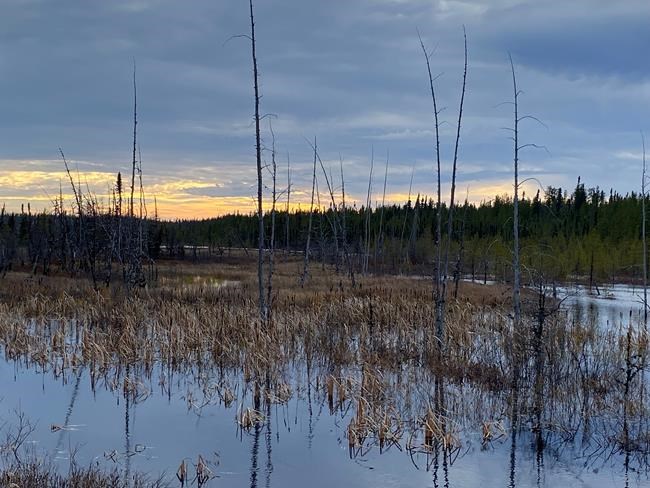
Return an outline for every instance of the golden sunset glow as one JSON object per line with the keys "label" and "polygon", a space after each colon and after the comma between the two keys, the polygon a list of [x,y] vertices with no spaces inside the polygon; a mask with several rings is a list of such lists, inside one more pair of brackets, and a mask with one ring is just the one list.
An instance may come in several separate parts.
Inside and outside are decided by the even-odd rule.
{"label": "golden sunset glow", "polygon": [[[193,178],[152,175],[145,175],[143,182],[148,215],[153,216],[156,208],[160,219],[202,219],[232,213],[250,214],[256,211],[254,189],[250,187],[250,195],[231,195],[213,194],[218,190],[227,192],[228,183],[210,180],[209,176]],[[65,202],[71,209],[74,199],[68,175],[64,170],[46,171],[42,169],[28,170],[5,170],[0,176],[0,204],[5,204],[8,211],[19,211],[22,205],[30,204],[32,211],[50,210],[61,192]],[[101,205],[106,205],[115,185],[116,173],[105,171],[73,171],[72,175],[75,185],[81,185],[84,194],[90,190]],[[490,182],[472,181],[458,184],[456,196],[457,203],[463,203],[469,186],[469,202],[476,203],[492,200],[496,195],[512,195],[512,181],[494,181]],[[310,191],[295,187],[291,194],[291,211],[306,210],[310,207]],[[407,191],[389,191],[385,197],[386,204],[401,204],[406,202],[409,196]],[[359,207],[365,204],[365,194],[347,194],[347,205]],[[533,181],[527,181],[521,188],[529,196],[536,192],[537,184]],[[127,199],[130,192],[130,178],[123,175],[123,198]],[[321,207],[329,207],[330,197],[321,190]],[[282,195],[276,204],[279,210],[286,210],[286,196]],[[269,211],[273,203],[267,194],[263,206]],[[374,191],[373,206],[381,201],[381,195]],[[430,198],[436,193],[433,187],[425,195]],[[449,188],[444,186],[443,195],[448,198]],[[411,194],[412,202],[418,196],[415,190]],[[335,196],[340,202],[340,195]]]}

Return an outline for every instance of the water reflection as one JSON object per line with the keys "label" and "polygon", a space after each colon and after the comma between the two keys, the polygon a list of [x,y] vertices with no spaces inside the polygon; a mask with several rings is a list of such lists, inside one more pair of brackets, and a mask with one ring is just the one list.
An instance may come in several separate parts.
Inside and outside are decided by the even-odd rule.
{"label": "water reflection", "polygon": [[[625,356],[622,364],[613,359],[614,350],[622,344],[616,335],[599,347],[587,339],[599,326],[597,308],[582,300],[576,303],[571,327],[564,331],[554,322],[537,321],[535,335],[545,340],[531,343],[527,361],[511,369],[507,361],[495,354],[489,336],[472,338],[483,346],[480,364],[493,366],[494,390],[471,383],[469,369],[454,382],[423,367],[408,365],[390,373],[369,365],[334,368],[321,358],[309,362],[297,361],[278,373],[248,374],[240,369],[206,363],[190,367],[173,367],[168,363],[148,369],[135,362],[126,364],[123,369],[24,365],[19,362],[0,362],[1,420],[18,404],[22,404],[28,417],[40,423],[34,439],[41,456],[61,453],[66,441],[82,466],[92,463],[122,467],[125,482],[130,484],[134,471],[173,473],[181,461],[188,471],[187,482],[197,485],[208,468],[217,476],[214,486],[288,487],[319,486],[474,486],[523,488],[577,484],[580,479],[594,487],[623,486],[647,486],[648,419],[643,414],[648,389],[637,384],[646,377],[644,358],[635,356],[639,343],[633,327],[634,317],[626,316]],[[50,430],[50,412],[43,408],[45,398],[53,411],[66,411],[64,421],[55,435]],[[567,340],[565,333],[586,337],[560,358],[563,347],[545,348]],[[610,391],[598,388],[603,378],[616,378]],[[239,415],[250,408],[250,426]],[[69,460],[61,460],[60,467],[66,470]],[[462,358],[466,365],[474,358]]]}

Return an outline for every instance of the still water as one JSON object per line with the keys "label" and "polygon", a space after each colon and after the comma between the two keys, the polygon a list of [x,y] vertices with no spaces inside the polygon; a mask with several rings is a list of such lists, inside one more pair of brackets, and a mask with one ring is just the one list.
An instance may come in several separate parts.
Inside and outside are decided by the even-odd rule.
{"label": "still water", "polygon": [[[2,359],[0,363],[0,424],[5,430],[16,426],[19,412],[35,427],[26,444],[33,455],[50,461],[64,473],[73,459],[80,466],[96,464],[109,469],[119,468],[127,480],[133,472],[145,472],[152,478],[164,477],[173,486],[177,486],[176,472],[183,459],[189,468],[191,480],[200,455],[215,477],[206,486],[233,487],[439,487],[587,487],[602,488],[614,486],[650,486],[647,472],[632,471],[626,476],[620,457],[592,460],[577,446],[550,447],[537,455],[527,435],[518,436],[514,447],[508,434],[482,446],[480,432],[462,431],[462,447],[449,461],[422,454],[411,456],[405,450],[405,441],[382,450],[377,445],[350,456],[346,429],[354,412],[340,408],[331,413],[321,384],[298,366],[290,378],[292,394],[288,401],[262,408],[264,419],[247,431],[240,428],[236,420],[241,409],[252,406],[252,394],[237,371],[224,375],[216,371],[188,371],[172,373],[161,368],[149,372],[123,371],[113,378],[133,377],[137,393],[125,399],[122,380],[111,381],[109,374],[93,386],[88,371],[82,367],[63,375]],[[561,290],[568,296],[564,304],[567,313],[591,314],[604,323],[615,322],[629,314],[630,309],[638,311],[637,289],[620,287],[606,291],[608,298],[591,297],[582,289]],[[217,392],[226,382],[235,395],[227,407]]]}

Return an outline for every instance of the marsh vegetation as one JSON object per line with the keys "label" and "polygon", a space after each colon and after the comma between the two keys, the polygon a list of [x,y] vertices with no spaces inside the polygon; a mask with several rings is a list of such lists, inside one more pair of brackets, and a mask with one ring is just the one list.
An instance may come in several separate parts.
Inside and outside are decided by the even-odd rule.
{"label": "marsh vegetation", "polygon": [[[452,485],[464,475],[477,484],[481,476],[465,466],[493,456],[508,475],[511,486],[533,486],[536,471],[540,485],[564,473],[625,481],[633,485],[647,481],[649,434],[645,359],[648,340],[639,309],[605,325],[593,314],[577,314],[560,307],[559,298],[542,303],[536,290],[525,289],[522,295],[522,327],[513,330],[509,287],[461,282],[458,297],[448,301],[444,352],[435,347],[435,310],[429,279],[403,276],[361,276],[355,288],[331,266],[314,265],[307,285],[297,286],[303,259],[288,256],[277,262],[272,319],[259,328],[254,260],[240,257],[229,263],[196,266],[174,263],[161,264],[159,285],[133,291],[129,287],[94,290],[90,279],[8,273],[2,288],[0,331],[5,362],[2,368],[3,395],[4,477],[19,486],[96,486],[93,478],[108,470],[106,486],[146,483],[155,484],[283,486],[299,471],[307,448],[354,478],[408,487],[427,479],[435,486]],[[54,397],[51,409],[26,403]],[[326,486],[336,478],[333,474],[316,481]]]}
{"label": "marsh vegetation", "polygon": [[[423,61],[423,91],[431,105],[432,153],[437,184],[432,197],[410,194],[403,205],[386,202],[391,153],[386,152],[381,199],[375,193],[375,151],[371,147],[366,202],[358,208],[346,198],[345,163],[340,156],[336,178],[316,138],[306,142],[312,154],[308,211],[291,208],[292,174],[288,158],[286,187],[280,182],[273,120],[263,113],[253,1],[249,0],[250,32],[232,37],[249,43],[253,91],[256,185],[256,213],[202,220],[167,222],[159,220],[156,202],[145,199],[138,133],[137,77],[133,64],[133,135],[129,179],[118,173],[104,201],[72,172],[63,150],[59,150],[73,199],[65,202],[62,186],[50,209],[34,214],[29,204],[18,212],[0,212],[0,390],[0,483],[9,487],[280,486],[564,486],[568,484],[648,486],[650,444],[648,373],[646,202],[644,153],[642,194],[606,195],[598,188],[586,189],[580,179],[572,193],[551,187],[526,197],[520,172],[524,150],[545,148],[525,139],[525,122],[543,122],[522,110],[524,102],[512,56],[509,65],[513,175],[513,194],[478,204],[459,203],[456,177],[462,162],[463,113],[471,61],[466,30],[453,132],[441,131],[440,108],[450,94],[439,92],[433,54],[418,32]],[[601,310],[600,296],[617,300],[615,281],[643,282],[613,314]],[[445,198],[442,182],[449,165],[450,195]],[[569,291],[572,283],[583,283],[582,292]]]}

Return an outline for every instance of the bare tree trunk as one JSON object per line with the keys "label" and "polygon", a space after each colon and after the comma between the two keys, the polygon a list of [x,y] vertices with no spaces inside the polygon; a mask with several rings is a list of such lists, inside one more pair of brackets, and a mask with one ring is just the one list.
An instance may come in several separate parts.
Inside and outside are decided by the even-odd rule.
{"label": "bare tree trunk", "polygon": [[518,107],[518,100],[519,92],[517,86],[515,70],[511,55],[510,60],[512,75],[514,99],[514,133],[513,137],[514,145],[514,188],[513,211],[513,298],[514,326],[514,332],[518,333],[521,317],[520,278],[519,232],[519,202],[518,198],[519,182],[518,172],[519,156],[518,127],[519,122]]}
{"label": "bare tree trunk", "polygon": [[122,267],[123,276],[124,274],[124,266],[123,243],[122,237],[123,231],[122,225],[123,215],[123,187],[121,173],[118,171],[116,186],[117,199],[116,204],[117,230],[117,253],[118,261]]}
{"label": "bare tree trunk", "polygon": [[[340,234],[338,229],[339,223],[338,208],[335,199],[333,187],[330,181],[332,175],[328,176],[321,158],[316,148],[315,149],[316,156],[319,162],[324,175],[330,199],[333,218],[330,220],[328,216],[328,221],[332,230],[334,241],[335,264],[337,273],[339,272],[339,264],[340,266],[339,257],[339,236]],[[320,201],[318,199],[318,207],[321,208]],[[317,194],[319,197],[319,193],[317,190]]]}
{"label": "bare tree trunk", "polygon": [[[464,35],[464,68],[462,88],[459,108],[456,137],[455,144],[452,171],[450,203],[449,207],[447,229],[447,240],[446,244],[443,283],[444,288],[448,276],[449,256],[450,248],[453,232],[453,218],[455,206],[456,177],[457,171],[457,166],[461,128],[465,94],[466,90],[468,56],[467,51],[467,40],[465,30],[463,27]],[[444,299],[444,289],[443,291],[443,301]]]}
{"label": "bare tree trunk", "polygon": [[409,256],[411,263],[415,263],[416,254],[416,246],[418,233],[419,217],[418,213],[420,204],[420,196],[418,193],[414,207],[412,223],[411,224],[411,230],[409,242]]}
{"label": "bare tree trunk", "polygon": [[439,308],[441,300],[442,270],[441,238],[442,226],[441,187],[441,166],[438,110],[434,84],[430,63],[430,55],[427,51],[425,46],[420,36],[420,42],[421,48],[425,57],[430,91],[433,105],[435,138],[436,166],[437,180],[437,198],[436,209],[437,219],[435,243],[436,247],[436,261],[434,277],[434,299],[436,306],[436,337],[439,347],[442,348],[443,330],[443,325],[439,319],[440,315]]}
{"label": "bare tree trunk", "polygon": [[139,256],[143,257],[145,248],[144,235],[144,227],[143,227],[147,217],[146,203],[145,198],[142,173],[142,161],[140,147],[138,144],[138,167],[139,189],[139,212],[138,235],[138,248]]}
{"label": "bare tree trunk", "polygon": [[288,255],[290,248],[290,203],[291,185],[291,181],[290,158],[288,153],[287,155],[287,192],[286,215],[286,232],[285,230],[286,238],[286,243],[285,247]]}
{"label": "bare tree trunk", "polygon": [[645,206],[646,202],[646,162],[645,139],[642,132],[642,155],[643,161],[642,184],[642,234],[643,256],[643,292],[644,314],[644,325],[647,324],[648,312],[647,289],[647,273],[648,269],[647,258],[646,222],[646,210]]}
{"label": "bare tree trunk", "polygon": [[[464,69],[462,87],[459,108],[452,170],[451,191],[448,215],[447,231],[443,273],[440,293],[439,294],[437,308],[437,332],[444,345],[444,321],[447,279],[448,281],[450,247],[453,233],[453,218],[455,202],[456,178],[459,147],[463,111],[466,88],[468,58],[467,45],[467,39],[465,29],[463,27],[464,37]],[[438,188],[440,191],[440,182]]]}
{"label": "bare tree trunk", "polygon": [[[80,185],[75,185],[74,180],[72,176],[64,154],[61,147],[59,151],[63,161],[74,195],[77,208],[78,222],[77,247],[76,251],[77,251],[80,267],[83,267],[82,263],[84,262],[85,253],[84,234],[84,224],[83,201]],[[73,269],[74,267],[74,255],[71,260]]]}
{"label": "bare tree trunk", "polygon": [[317,211],[319,218],[319,223],[318,227],[319,233],[319,260],[321,264],[321,268],[324,272],[325,268],[325,239],[324,235],[323,214],[322,207],[320,199],[320,192],[319,188],[318,179],[316,179],[316,187]]}
{"label": "bare tree trunk", "polygon": [[272,198],[271,221],[270,249],[269,254],[269,264],[267,290],[267,299],[266,303],[267,309],[267,323],[270,327],[272,318],[272,301],[273,281],[274,263],[275,241],[276,200],[277,200],[276,186],[277,166],[276,164],[275,137],[271,124],[270,126],[270,130],[272,137]]}
{"label": "bare tree trunk", "polygon": [[387,184],[387,177],[389,162],[389,153],[387,149],[387,153],[383,188],[382,201],[380,213],[380,218],[378,235],[376,240],[375,251],[375,267],[377,264],[378,253],[380,253],[382,258],[382,266],[383,264],[383,221],[385,201],[386,190]]}
{"label": "bare tree trunk", "polygon": [[[405,212],[403,224],[401,232],[398,256],[402,260],[403,244],[403,240],[408,217],[408,212],[405,206]],[[408,194],[407,204],[410,204],[411,198],[412,187],[413,179],[414,175],[415,165],[413,165],[411,175]],[[408,253],[403,257],[405,263],[407,259]]]}
{"label": "bare tree trunk", "polygon": [[260,102],[258,69],[256,51],[255,28],[253,5],[253,1],[249,0],[251,34],[250,38],[251,44],[254,84],[255,126],[256,148],[257,184],[257,203],[258,225],[258,277],[259,307],[260,319],[262,324],[265,322],[267,314],[264,293],[264,230],[263,197],[262,162],[261,151],[260,120]]}
{"label": "bare tree trunk", "polygon": [[[128,246],[127,250],[128,256],[127,282],[129,286],[139,285],[144,286],[144,279],[141,268],[140,241],[139,237],[140,229],[136,229],[135,222],[136,217],[134,203],[135,181],[136,171],[138,171],[137,153],[137,94],[136,71],[136,65],[134,60],[133,69],[133,94],[134,98],[133,113],[133,137],[132,160],[132,171],[129,206],[129,227]],[[139,221],[137,226],[141,225]]]}
{"label": "bare tree trunk", "polygon": [[137,96],[136,73],[136,65],[134,60],[133,71],[134,109],[133,116],[133,137],[132,160],[132,173],[130,193],[130,208],[129,215],[132,221],[133,220],[134,214],[134,200],[135,178],[137,159],[136,161],[137,138]]}
{"label": "bare tree trunk", "polygon": [[[468,202],[467,197],[464,204],[464,211],[462,223],[460,233],[459,243],[459,247],[454,275],[454,299],[457,299],[458,295],[459,283],[462,272],[462,265],[465,247],[465,239],[464,237],[467,214]],[[474,277],[474,270],[472,265],[472,281]]]}
{"label": "bare tree trunk", "polygon": [[366,203],[365,236],[365,245],[363,261],[363,274],[366,275],[368,271],[368,265],[370,249],[370,221],[371,211],[372,179],[374,164],[374,147],[371,154],[371,161],[368,185],[367,198]]}
{"label": "bare tree trunk", "polygon": [[346,220],[347,210],[345,196],[345,183],[343,169],[343,160],[340,155],[340,164],[341,186],[342,205],[341,232],[343,249],[348,269],[348,275],[354,288],[356,284],[352,260],[348,249],[347,234],[347,224]]}
{"label": "bare tree trunk", "polygon": [[314,140],[314,145],[313,174],[312,181],[311,200],[306,243],[303,272],[300,283],[303,287],[308,274],[309,259],[311,235],[312,231],[313,219],[314,195],[315,194],[316,178],[317,150],[317,142],[315,137]]}

